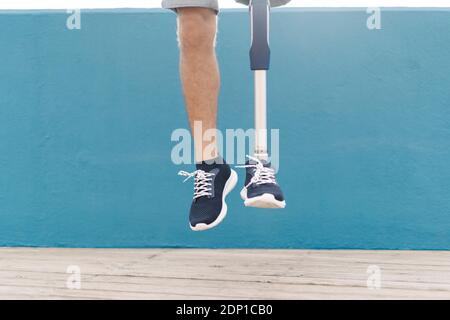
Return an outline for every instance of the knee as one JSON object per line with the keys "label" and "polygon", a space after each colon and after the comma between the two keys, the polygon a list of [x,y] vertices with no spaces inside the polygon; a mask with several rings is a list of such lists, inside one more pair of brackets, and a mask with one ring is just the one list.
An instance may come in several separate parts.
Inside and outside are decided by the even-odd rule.
{"label": "knee", "polygon": [[213,48],[215,44],[216,28],[216,15],[213,10],[204,8],[180,8],[178,11],[178,36],[180,48],[183,50],[190,51],[195,50],[195,51]]}

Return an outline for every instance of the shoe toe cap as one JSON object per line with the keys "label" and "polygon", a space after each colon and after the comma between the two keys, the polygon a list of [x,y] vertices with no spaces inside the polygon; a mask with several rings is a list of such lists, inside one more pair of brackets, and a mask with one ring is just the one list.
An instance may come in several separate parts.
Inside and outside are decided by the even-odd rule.
{"label": "shoe toe cap", "polygon": [[221,203],[216,203],[206,202],[204,203],[193,203],[190,212],[189,218],[191,226],[195,226],[198,224],[210,224],[216,220],[219,215],[221,211]]}

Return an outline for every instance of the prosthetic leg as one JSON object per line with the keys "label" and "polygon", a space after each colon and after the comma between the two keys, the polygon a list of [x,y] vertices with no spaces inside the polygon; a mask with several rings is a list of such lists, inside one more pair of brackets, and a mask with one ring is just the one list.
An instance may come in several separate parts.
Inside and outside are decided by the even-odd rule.
{"label": "prosthetic leg", "polygon": [[255,157],[261,160],[268,160],[267,137],[267,116],[266,101],[267,71],[270,65],[269,30],[269,23],[270,7],[269,0],[251,0],[250,5],[251,33],[251,39],[250,60],[251,68],[254,72],[254,94],[255,136]]}
{"label": "prosthetic leg", "polygon": [[266,78],[270,63],[269,30],[270,0],[250,0],[251,38],[250,60],[251,68],[254,72],[254,84],[255,104],[254,108],[255,116],[255,143],[254,156],[248,156],[249,160],[244,167],[247,169],[245,185],[241,192],[241,196],[244,201],[245,206],[249,206],[261,208],[284,208],[286,204],[281,190],[275,179],[275,172],[268,161],[267,130],[267,108],[266,97],[267,93],[266,86]]}

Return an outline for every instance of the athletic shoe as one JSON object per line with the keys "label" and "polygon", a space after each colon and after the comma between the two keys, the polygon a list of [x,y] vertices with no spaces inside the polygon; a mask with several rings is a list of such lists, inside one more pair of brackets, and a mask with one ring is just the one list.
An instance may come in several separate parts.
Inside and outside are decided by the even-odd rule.
{"label": "athletic shoe", "polygon": [[253,157],[247,156],[250,160],[246,162],[246,165],[238,166],[246,168],[246,178],[245,185],[240,194],[244,202],[245,206],[248,206],[262,208],[284,208],[286,205],[284,197],[280,187],[277,183],[275,177],[275,172],[269,163],[266,162]]}
{"label": "athletic shoe", "polygon": [[230,168],[223,159],[217,158],[215,163],[209,164],[203,162],[196,165],[197,170],[191,173],[180,171],[179,175],[187,177],[184,181],[194,177],[194,194],[189,217],[191,229],[195,231],[203,231],[217,226],[225,217],[227,213],[227,205],[225,201],[226,197],[236,185],[237,181],[237,175],[235,171]]}

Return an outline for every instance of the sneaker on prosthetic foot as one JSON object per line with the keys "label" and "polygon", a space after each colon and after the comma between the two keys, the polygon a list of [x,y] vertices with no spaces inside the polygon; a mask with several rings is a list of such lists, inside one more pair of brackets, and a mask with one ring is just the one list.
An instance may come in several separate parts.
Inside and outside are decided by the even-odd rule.
{"label": "sneaker on prosthetic foot", "polygon": [[261,208],[284,208],[286,204],[282,191],[275,178],[275,172],[270,163],[253,157],[247,156],[250,159],[242,167],[246,168],[246,176],[245,185],[240,194],[246,206]]}

